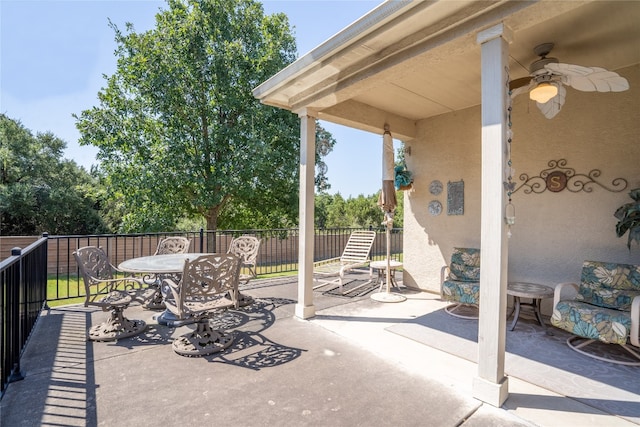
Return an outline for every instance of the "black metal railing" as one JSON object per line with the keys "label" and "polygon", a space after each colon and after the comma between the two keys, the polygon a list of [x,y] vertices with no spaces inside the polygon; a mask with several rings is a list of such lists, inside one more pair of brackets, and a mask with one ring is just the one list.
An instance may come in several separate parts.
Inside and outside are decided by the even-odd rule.
{"label": "black metal railing", "polygon": [[16,247],[11,250],[11,256],[0,262],[0,399],[3,395],[8,383],[23,379],[20,367],[20,357],[41,311],[46,303],[47,275],[47,235],[43,237],[24,249]]}
{"label": "black metal railing", "polygon": [[[62,300],[84,296],[84,286],[81,282],[72,254],[79,247],[91,245],[102,247],[106,252],[114,265],[131,258],[151,255],[155,252],[158,242],[165,237],[179,235],[191,239],[190,252],[226,252],[233,237],[245,234],[254,235],[262,241],[257,260],[257,271],[260,276],[284,274],[298,270],[299,229],[249,229],[247,230],[224,230],[170,233],[150,233],[130,234],[49,236],[49,260],[48,273],[50,282],[48,296],[49,301]],[[316,261],[340,256],[352,231],[362,229],[348,228],[316,229],[314,248],[314,257]],[[402,229],[394,229],[391,233],[391,258],[398,260],[402,253]],[[371,253],[372,259],[379,259],[386,256],[386,240],[384,231],[379,231]]]}

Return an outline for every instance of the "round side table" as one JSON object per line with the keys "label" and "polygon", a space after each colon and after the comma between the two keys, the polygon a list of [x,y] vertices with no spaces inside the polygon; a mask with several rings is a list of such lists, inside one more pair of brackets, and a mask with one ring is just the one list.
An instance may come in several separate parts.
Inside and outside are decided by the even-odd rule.
{"label": "round side table", "polygon": [[[377,275],[376,284],[380,282],[380,290],[381,292],[385,283],[385,279],[387,266],[387,260],[381,260],[379,261],[374,261],[370,262],[370,267],[371,271],[376,270],[378,274]],[[389,262],[390,267],[390,281],[391,287],[398,288],[397,284],[395,280],[395,273],[397,269],[402,267],[402,263],[398,261],[392,260]]]}
{"label": "round side table", "polygon": [[[534,313],[536,318],[541,326],[546,327],[542,318],[540,311],[540,303],[542,299],[554,297],[554,289],[540,284],[521,282],[508,283],[507,290],[507,295],[510,295],[514,297],[514,307],[509,315],[514,314],[510,330],[513,331],[519,319],[521,307],[526,306],[531,307]],[[525,303],[521,302],[521,298],[531,299],[531,303]]]}

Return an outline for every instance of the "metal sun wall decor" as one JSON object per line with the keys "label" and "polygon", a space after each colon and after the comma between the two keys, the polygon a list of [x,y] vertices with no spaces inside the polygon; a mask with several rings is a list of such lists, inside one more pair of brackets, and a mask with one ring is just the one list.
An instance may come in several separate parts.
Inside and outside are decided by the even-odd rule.
{"label": "metal sun wall decor", "polygon": [[549,168],[543,170],[536,176],[529,177],[529,175],[524,173],[519,176],[520,181],[524,182],[512,191],[513,194],[524,188],[524,193],[529,194],[534,193],[539,194],[546,191],[555,192],[560,192],[566,189],[571,192],[577,193],[583,191],[589,193],[593,191],[593,187],[596,185],[610,192],[622,192],[627,188],[628,182],[623,178],[615,178],[610,185],[606,185],[596,179],[601,175],[600,169],[594,169],[586,174],[580,173],[576,173],[575,169],[567,167],[567,160],[562,159],[558,160],[552,160],[548,162]]}

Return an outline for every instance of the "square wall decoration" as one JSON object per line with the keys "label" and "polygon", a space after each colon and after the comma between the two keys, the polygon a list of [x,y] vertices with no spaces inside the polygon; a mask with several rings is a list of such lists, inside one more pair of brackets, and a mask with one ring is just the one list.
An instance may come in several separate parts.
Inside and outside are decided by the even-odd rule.
{"label": "square wall decoration", "polygon": [[460,181],[453,182],[449,181],[447,185],[447,215],[464,215],[464,181],[460,180]]}

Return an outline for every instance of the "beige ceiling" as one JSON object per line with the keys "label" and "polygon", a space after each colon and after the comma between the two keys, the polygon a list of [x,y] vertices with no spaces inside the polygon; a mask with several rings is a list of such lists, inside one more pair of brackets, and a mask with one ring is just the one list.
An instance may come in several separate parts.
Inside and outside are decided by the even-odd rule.
{"label": "beige ceiling", "polygon": [[265,103],[294,111],[305,111],[321,119],[380,134],[384,122],[392,124],[395,137],[407,140],[414,136],[415,122],[421,119],[478,105],[481,101],[480,89],[480,47],[475,40],[478,32],[502,22],[514,32],[509,48],[511,80],[527,76],[530,63],[538,59],[532,50],[536,45],[547,42],[556,43],[550,55],[565,63],[601,67],[613,70],[640,63],[640,1],[543,1],[535,2],[513,1],[446,1],[386,2],[255,89],[254,95]]}

